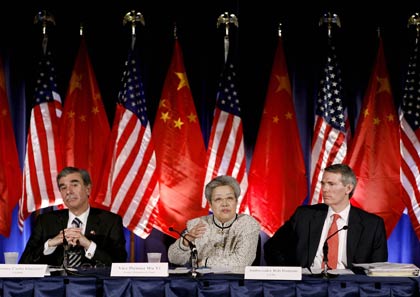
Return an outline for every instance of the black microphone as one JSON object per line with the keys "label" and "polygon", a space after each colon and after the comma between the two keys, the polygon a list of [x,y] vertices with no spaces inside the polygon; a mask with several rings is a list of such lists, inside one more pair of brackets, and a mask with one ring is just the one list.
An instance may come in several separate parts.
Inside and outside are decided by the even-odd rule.
{"label": "black microphone", "polygon": [[348,226],[346,225],[339,229],[326,238],[326,239],[323,246],[323,255],[324,269],[324,273],[326,273],[328,269],[328,240],[334,236],[339,232],[343,230],[347,230],[348,228]]}
{"label": "black microphone", "polygon": [[169,227],[169,231],[177,233],[179,236],[187,242],[191,251],[195,255],[197,254],[197,250],[195,244],[186,238],[183,234],[176,230],[172,227]]}
{"label": "black microphone", "polygon": [[63,248],[64,252],[63,259],[63,268],[66,269],[67,269],[68,265],[68,259],[69,257],[68,252],[70,247],[67,240],[65,236],[65,232],[63,228],[62,232],[63,234]]}

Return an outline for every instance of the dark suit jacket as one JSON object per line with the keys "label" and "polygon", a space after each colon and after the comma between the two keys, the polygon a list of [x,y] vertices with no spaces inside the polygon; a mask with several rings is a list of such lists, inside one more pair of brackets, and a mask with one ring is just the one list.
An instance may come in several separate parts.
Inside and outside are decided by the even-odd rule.
{"label": "dark suit jacket", "polygon": [[[100,263],[110,267],[112,262],[127,262],[127,253],[125,247],[125,240],[121,216],[107,211],[91,207],[88,218],[85,233],[86,237],[96,243],[97,247],[94,255],[92,259],[86,259],[82,252],[82,263],[89,263],[93,265]],[[20,259],[19,263],[24,264],[46,264],[54,266],[62,266],[64,255],[64,250],[63,245],[58,246],[52,254],[48,255],[43,255],[44,244],[47,240],[56,236],[59,232],[67,227],[69,213],[66,209],[51,212],[39,215],[36,220],[35,225],[24,251]]]}
{"label": "dark suit jacket", "polygon": [[[264,246],[264,254],[267,265],[282,266],[293,266],[310,267],[313,263],[320,240],[324,222],[328,212],[328,207],[325,203],[324,204],[308,205],[298,207],[290,219],[281,227],[276,232],[272,238],[268,239]],[[351,206],[348,219],[347,242],[347,264],[350,269],[354,263],[363,263],[382,262],[387,261],[388,255],[387,240],[384,222],[382,218],[374,214],[369,213],[357,207]]]}

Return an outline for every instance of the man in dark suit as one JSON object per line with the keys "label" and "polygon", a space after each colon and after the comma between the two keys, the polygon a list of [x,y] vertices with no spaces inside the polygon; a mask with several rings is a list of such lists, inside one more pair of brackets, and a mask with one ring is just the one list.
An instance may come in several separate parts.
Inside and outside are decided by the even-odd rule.
{"label": "man in dark suit", "polygon": [[343,164],[335,164],[325,168],[321,184],[321,189],[324,203],[313,205],[300,206],[286,223],[278,229],[272,238],[268,239],[264,246],[265,259],[268,265],[281,266],[299,266],[311,269],[323,268],[323,247],[332,221],[331,217],[335,214],[341,215],[337,221],[338,230],[343,229],[334,235],[339,239],[337,269],[352,268],[354,263],[367,263],[387,261],[388,255],[387,240],[384,222],[382,218],[351,205],[349,200],[354,192],[357,181],[352,169],[348,166]]}
{"label": "man in dark suit", "polygon": [[[84,263],[88,263],[93,266],[98,264],[108,266],[115,262],[126,262],[127,256],[122,221],[120,215],[96,208],[90,207],[89,198],[92,186],[89,174],[86,170],[66,166],[57,177],[57,183],[65,205],[68,209],[54,211],[38,215],[34,228],[19,262],[23,264],[46,264],[54,266],[68,265],[76,267]],[[64,261],[64,250],[78,254],[74,265]]]}

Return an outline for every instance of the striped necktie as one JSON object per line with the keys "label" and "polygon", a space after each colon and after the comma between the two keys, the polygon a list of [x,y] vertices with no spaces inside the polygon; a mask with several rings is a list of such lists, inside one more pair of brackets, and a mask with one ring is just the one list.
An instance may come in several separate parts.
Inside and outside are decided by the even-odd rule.
{"label": "striped necktie", "polygon": [[[68,263],[68,266],[71,267],[76,267],[80,266],[82,257],[81,253],[81,249],[77,246],[70,248]],[[72,222],[72,227],[76,228],[80,228],[80,227],[82,223],[80,219],[76,217],[75,217]]]}

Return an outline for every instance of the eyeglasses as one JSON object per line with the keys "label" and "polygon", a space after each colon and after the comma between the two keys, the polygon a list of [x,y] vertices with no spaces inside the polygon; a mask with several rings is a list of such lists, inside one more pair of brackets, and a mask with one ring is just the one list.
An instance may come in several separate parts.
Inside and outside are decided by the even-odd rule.
{"label": "eyeglasses", "polygon": [[237,199],[233,197],[229,197],[225,198],[218,197],[216,198],[211,200],[211,202],[217,205],[224,204],[224,203],[231,204],[237,201]]}

